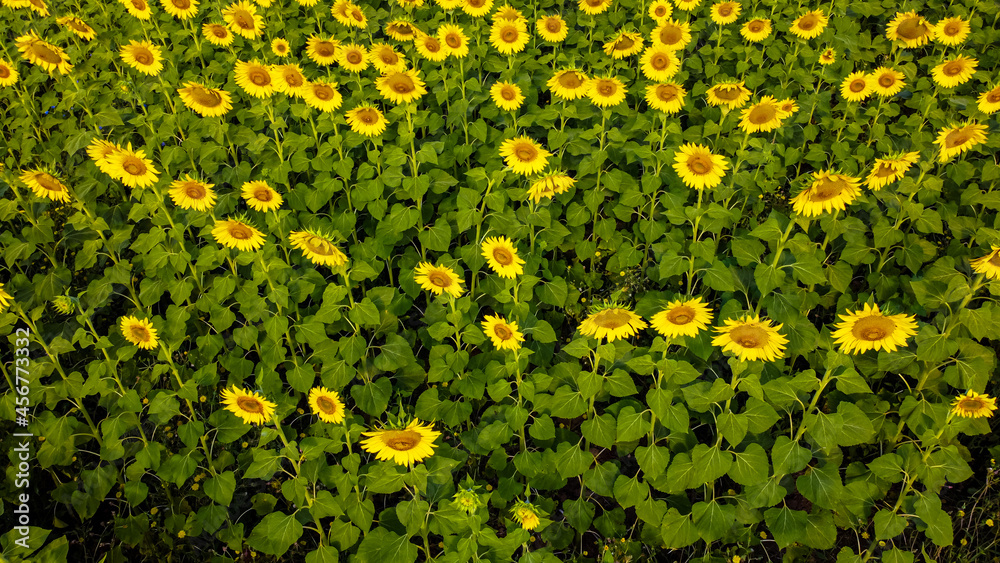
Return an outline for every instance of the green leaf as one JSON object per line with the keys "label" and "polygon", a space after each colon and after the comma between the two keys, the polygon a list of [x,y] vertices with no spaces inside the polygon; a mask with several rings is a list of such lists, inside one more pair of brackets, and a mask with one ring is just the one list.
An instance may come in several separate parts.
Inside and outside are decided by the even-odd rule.
{"label": "green leaf", "polygon": [[761,484],[768,479],[769,471],[769,465],[766,453],[762,446],[756,443],[750,443],[743,452],[734,452],[734,461],[728,472],[729,476],[736,482],[745,486],[749,486]]}
{"label": "green leaf", "polygon": [[303,534],[303,525],[297,521],[294,515],[289,515],[279,512],[274,512],[264,517],[259,524],[255,527],[247,540],[250,545],[263,553],[280,557],[285,554],[292,544],[296,542]]}
{"label": "green leaf", "polygon": [[942,547],[952,545],[954,536],[952,520],[948,513],[941,508],[941,500],[937,495],[925,491],[914,504],[916,514],[924,523],[927,527],[925,534],[937,545]]}
{"label": "green leaf", "polygon": [[692,484],[696,485],[713,481],[725,475],[729,470],[733,462],[733,454],[727,451],[723,451],[717,446],[708,446],[704,444],[698,444],[692,451],[692,462],[694,466],[695,478]]}
{"label": "green leaf", "polygon": [[389,531],[382,527],[378,527],[369,532],[358,547],[357,558],[358,563],[382,563],[390,561],[394,563],[414,563],[418,555],[417,546],[409,541],[408,537],[399,535]]}
{"label": "green leaf", "polygon": [[797,442],[793,442],[786,436],[779,436],[776,440],[771,452],[772,462],[774,466],[774,473],[777,475],[784,475],[796,473],[805,467],[812,458],[812,452],[809,450],[800,446]]}
{"label": "green leaf", "polygon": [[873,519],[875,526],[876,538],[880,540],[886,540],[891,539],[901,534],[907,526],[908,522],[906,518],[895,514],[891,511],[887,509],[882,509],[877,512]]}
{"label": "green leaf", "polygon": [[819,467],[809,467],[804,474],[798,477],[795,484],[801,494],[816,505],[824,508],[833,509],[843,493],[844,489],[839,472],[839,467],[833,464],[829,464]]}
{"label": "green leaf", "polygon": [[407,535],[413,536],[419,531],[430,508],[429,502],[419,499],[410,499],[399,502],[395,507],[396,514],[400,521],[406,528]]}
{"label": "green leaf", "polygon": [[747,433],[749,422],[746,415],[729,412],[725,412],[718,417],[718,430],[729,443],[731,447],[738,445],[743,439]]}
{"label": "green leaf", "polygon": [[736,515],[736,506],[728,504],[720,504],[717,500],[707,502],[698,502],[692,506],[692,519],[698,534],[703,540],[709,543],[722,537],[734,524]]}
{"label": "green leaf", "polygon": [[567,500],[563,502],[563,511],[570,525],[579,532],[582,533],[589,529],[594,517],[596,509],[595,505],[584,498],[579,500]]}
{"label": "green leaf", "polygon": [[661,522],[660,528],[660,532],[663,543],[667,548],[676,549],[682,548],[692,544],[699,540],[699,534],[692,521],[689,515],[681,515],[676,508],[670,508]]}
{"label": "green leaf", "polygon": [[324,545],[318,545],[316,550],[309,552],[305,557],[305,563],[337,563],[339,560],[339,554],[336,548]]}
{"label": "green leaf", "polygon": [[774,537],[779,548],[784,548],[802,539],[805,533],[808,519],[807,512],[794,510],[787,507],[767,509],[764,514],[767,525]]}
{"label": "green leaf", "polygon": [[617,434],[616,441],[619,443],[629,442],[637,440],[644,436],[650,430],[651,422],[647,411],[636,413],[634,407],[623,407],[619,413],[617,424]]}
{"label": "green leaf", "polygon": [[583,422],[580,427],[583,435],[592,443],[601,447],[608,448],[613,447],[615,442],[617,421],[611,413],[604,413],[599,416],[596,416]]}
{"label": "green leaf", "polygon": [[616,479],[614,486],[614,496],[623,508],[627,508],[632,507],[639,503],[644,501],[649,495],[649,487],[647,483],[642,482],[636,477],[628,477],[621,475]]}
{"label": "green leaf", "polygon": [[875,436],[875,429],[869,417],[857,406],[853,403],[845,401],[839,404],[837,408],[837,413],[841,415],[843,421],[840,427],[837,442],[840,446],[852,446],[870,442]]}
{"label": "green leaf", "polygon": [[668,448],[654,445],[650,446],[640,446],[636,448],[635,453],[636,458],[643,472],[649,476],[657,476],[662,475],[669,463],[670,456]]}
{"label": "green leaf", "polygon": [[204,486],[206,494],[214,501],[222,506],[229,506],[231,503],[236,484],[235,474],[231,471],[227,471],[211,478],[206,481]]}
{"label": "green leaf", "polygon": [[833,512],[826,510],[821,510],[809,514],[804,537],[800,543],[815,549],[832,549],[835,545],[837,530],[833,518]]}
{"label": "green leaf", "polygon": [[356,405],[363,411],[372,416],[380,416],[387,408],[392,391],[392,385],[388,377],[383,377],[367,384],[360,384],[352,386],[350,393]]}

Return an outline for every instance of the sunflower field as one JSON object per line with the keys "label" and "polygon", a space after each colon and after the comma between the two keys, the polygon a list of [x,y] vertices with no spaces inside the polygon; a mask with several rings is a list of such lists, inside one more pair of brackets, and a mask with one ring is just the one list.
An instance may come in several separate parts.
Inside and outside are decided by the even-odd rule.
{"label": "sunflower field", "polygon": [[835,561],[839,563],[996,560],[1000,552],[1000,441],[994,433],[1000,336],[1000,5],[992,1],[789,0],[238,0],[0,0],[0,315],[4,468],[0,562],[444,562]]}

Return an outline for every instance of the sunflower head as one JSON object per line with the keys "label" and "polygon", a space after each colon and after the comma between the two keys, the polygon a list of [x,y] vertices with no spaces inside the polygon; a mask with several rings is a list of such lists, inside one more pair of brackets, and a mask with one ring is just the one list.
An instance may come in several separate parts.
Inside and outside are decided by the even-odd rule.
{"label": "sunflower head", "polygon": [[223,390],[221,394],[225,408],[241,419],[244,423],[262,425],[271,421],[274,417],[276,404],[268,401],[262,394],[233,386]]}
{"label": "sunflower head", "polygon": [[952,413],[959,416],[968,418],[991,417],[994,412],[997,408],[996,403],[996,399],[992,398],[985,394],[980,394],[968,389],[966,393],[955,398],[952,404]]}
{"label": "sunflower head", "polygon": [[411,467],[414,463],[419,462],[434,454],[434,450],[437,446],[433,442],[442,434],[429,425],[421,424],[419,420],[415,419],[403,428],[400,424],[391,424],[383,429],[361,433],[367,437],[361,444],[364,450],[375,455],[378,460],[383,461],[391,460],[400,465]]}

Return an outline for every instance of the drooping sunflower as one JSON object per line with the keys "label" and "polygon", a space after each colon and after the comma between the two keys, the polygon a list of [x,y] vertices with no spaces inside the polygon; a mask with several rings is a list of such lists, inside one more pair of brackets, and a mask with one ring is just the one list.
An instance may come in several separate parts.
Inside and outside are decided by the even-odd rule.
{"label": "drooping sunflower", "polygon": [[176,18],[183,20],[189,19],[195,16],[198,10],[198,0],[160,0],[160,2],[166,12]]}
{"label": "drooping sunflower", "polygon": [[526,24],[519,21],[513,21],[499,20],[491,26],[490,37],[490,44],[502,54],[509,55],[523,51],[530,38]]}
{"label": "drooping sunflower", "polygon": [[756,18],[745,23],[740,30],[740,34],[748,41],[752,43],[760,42],[770,36],[772,29],[771,20],[762,18]]}
{"label": "drooping sunflower", "polygon": [[440,295],[446,293],[455,298],[460,297],[463,292],[462,285],[463,281],[453,269],[443,265],[436,266],[428,262],[420,262],[414,271],[414,280],[424,289],[430,291],[436,295]]}
{"label": "drooping sunflower", "polygon": [[67,54],[59,47],[41,39],[34,30],[16,38],[15,43],[23,58],[32,64],[40,67],[50,73],[57,70],[64,75],[69,73],[73,67]]}
{"label": "drooping sunflower", "polygon": [[897,12],[894,19],[887,25],[886,37],[892,41],[902,41],[906,47],[911,48],[919,47],[928,43],[933,34],[933,27],[922,17],[914,11],[904,12],[906,13]]}
{"label": "drooping sunflower", "polygon": [[947,88],[953,88],[966,82],[972,78],[978,64],[977,59],[959,55],[934,67],[932,71],[932,78],[939,86]]}
{"label": "drooping sunflower", "polygon": [[338,48],[337,59],[340,66],[349,71],[357,73],[361,72],[367,68],[369,64],[369,60],[368,53],[365,47],[355,44],[343,44]]}
{"label": "drooping sunflower", "polygon": [[523,529],[530,531],[536,529],[540,524],[540,520],[537,508],[533,504],[519,500],[512,509],[512,514],[514,518]]}
{"label": "drooping sunflower", "polygon": [[741,6],[738,2],[730,1],[720,2],[713,5],[710,10],[710,17],[717,25],[725,25],[735,22],[738,18],[741,12]]}
{"label": "drooping sunflower", "polygon": [[946,162],[955,156],[965,152],[977,145],[985,142],[987,138],[987,126],[974,123],[967,123],[962,126],[955,125],[941,129],[935,142],[940,148],[939,162]]}
{"label": "drooping sunflower", "polygon": [[189,175],[185,175],[183,179],[172,182],[168,192],[174,204],[184,209],[199,211],[209,211],[214,205],[217,198],[216,194],[213,189],[214,184],[209,184],[193,178]]}
{"label": "drooping sunflower", "polygon": [[833,64],[836,60],[836,50],[832,48],[827,48],[819,55],[818,62],[822,65],[828,65]]}
{"label": "drooping sunflower", "polygon": [[490,339],[497,350],[508,350],[515,351],[521,348],[521,343],[525,340],[523,335],[518,329],[517,322],[508,322],[502,316],[486,315],[485,320],[481,323],[483,331]]}
{"label": "drooping sunflower", "polygon": [[419,75],[419,71],[412,69],[402,72],[395,72],[382,75],[376,81],[376,85],[381,95],[386,99],[396,104],[408,103],[418,99],[427,92],[425,84]]}
{"label": "drooping sunflower", "polygon": [[592,16],[600,14],[608,10],[612,4],[614,0],[578,0],[578,6],[580,10],[587,14]]}
{"label": "drooping sunflower", "polygon": [[244,218],[235,219],[217,220],[211,232],[217,242],[228,248],[232,248],[243,251],[257,251],[264,245],[265,240],[264,235]]}
{"label": "drooping sunflower", "polygon": [[653,44],[647,48],[640,59],[642,73],[650,80],[658,82],[666,82],[675,75],[680,69],[680,61],[673,50],[667,48],[661,45]]}
{"label": "drooping sunflower", "polygon": [[902,314],[886,315],[880,310],[878,305],[865,304],[863,308],[839,316],[842,322],[835,325],[832,335],[835,344],[840,345],[839,352],[849,354],[858,354],[871,350],[893,352],[899,347],[906,346],[906,339],[916,334],[917,326],[914,316]]}
{"label": "drooping sunflower", "polygon": [[18,178],[27,185],[35,195],[39,197],[61,202],[68,202],[70,199],[70,194],[67,186],[53,175],[36,168],[37,169],[24,171]]}
{"label": "drooping sunflower", "polygon": [[514,111],[521,107],[525,97],[522,93],[520,88],[515,84],[507,82],[497,82],[491,87],[490,92],[491,97],[498,108],[507,111]]}
{"label": "drooping sunflower", "polygon": [[627,89],[624,83],[616,77],[595,78],[588,80],[588,87],[587,96],[594,104],[600,107],[611,107],[620,104],[625,100]]}
{"label": "drooping sunflower", "polygon": [[249,2],[243,1],[239,1],[232,4],[222,11],[223,18],[231,31],[236,34],[248,39],[257,39],[261,37],[265,24],[262,16],[258,15],[256,6]]}
{"label": "drooping sunflower", "polygon": [[679,147],[675,155],[675,161],[673,167],[684,184],[691,188],[699,189],[712,188],[720,184],[729,166],[724,156],[713,154],[707,146],[690,143]]}
{"label": "drooping sunflower", "polygon": [[604,339],[608,342],[636,335],[638,331],[647,327],[647,323],[638,315],[628,309],[613,303],[609,306],[600,308],[596,311],[591,312],[578,328],[579,332],[586,336],[594,337],[599,340]]}
{"label": "drooping sunflower", "polygon": [[241,190],[241,194],[243,198],[247,203],[250,208],[263,212],[279,209],[283,201],[283,197],[276,191],[263,181],[248,181],[243,184]]}
{"label": "drooping sunflower", "polygon": [[152,76],[156,76],[163,70],[163,58],[161,49],[157,46],[148,41],[133,41],[126,45],[120,46],[120,55],[125,63],[129,66],[145,74]]}
{"label": "drooping sunflower", "polygon": [[13,298],[10,294],[6,292],[4,288],[4,284],[0,283],[0,311],[6,308],[13,302]]}
{"label": "drooping sunflower", "polygon": [[338,0],[331,9],[331,13],[338,22],[348,27],[363,29],[367,26],[368,21],[366,16],[360,6],[349,1],[342,0]]}
{"label": "drooping sunflower", "polygon": [[384,115],[377,107],[370,105],[364,105],[355,108],[346,112],[345,119],[353,132],[369,137],[374,137],[382,134],[386,129],[388,122]]}
{"label": "drooping sunflower", "polygon": [[562,42],[568,35],[568,28],[564,19],[558,15],[551,15],[539,18],[536,22],[536,30],[541,38],[548,42],[557,43]]}
{"label": "drooping sunflower", "polygon": [[334,268],[347,264],[348,258],[336,245],[331,236],[319,231],[308,229],[304,231],[292,231],[289,235],[289,241],[293,248],[302,250],[305,257],[314,263]]}
{"label": "drooping sunflower", "polygon": [[965,41],[972,30],[968,22],[959,17],[950,17],[940,21],[933,27],[933,38],[940,43],[947,46],[955,46],[960,44]]}
{"label": "drooping sunflower", "polygon": [[981,94],[977,101],[979,110],[988,114],[994,113],[1000,110],[1000,86],[997,86],[988,91]]}
{"label": "drooping sunflower", "polygon": [[874,78],[870,75],[861,71],[857,71],[850,74],[845,78],[840,87],[841,96],[846,100],[852,102],[858,102],[867,99],[872,93],[874,89]]}
{"label": "drooping sunflower", "polygon": [[499,148],[499,155],[505,158],[505,162],[512,170],[516,174],[527,176],[541,172],[546,166],[548,157],[553,155],[538,143],[526,136],[521,136],[503,141]]}
{"label": "drooping sunflower", "polygon": [[337,424],[343,421],[345,417],[344,410],[345,407],[338,393],[330,390],[325,387],[317,387],[310,390],[308,398],[308,402],[314,414],[323,422]]}
{"label": "drooping sunflower", "polygon": [[147,22],[151,17],[151,8],[146,0],[120,0],[121,4],[125,7],[129,14],[136,18]]}
{"label": "drooping sunflower", "polygon": [[153,165],[151,160],[146,158],[144,150],[140,149],[133,151],[130,142],[126,149],[122,149],[108,157],[109,168],[113,171],[112,176],[133,188],[143,188],[155,184],[158,179],[158,171]]}
{"label": "drooping sunflower", "polygon": [[271,421],[275,413],[276,404],[269,401],[260,393],[239,388],[233,385],[231,387],[223,390],[221,394],[226,409],[241,419],[244,423],[262,425]]}
{"label": "drooping sunflower", "polygon": [[589,79],[585,74],[577,70],[571,69],[558,71],[554,76],[547,81],[547,86],[555,97],[570,101],[581,98],[587,94]]}
{"label": "drooping sunflower", "polygon": [[307,42],[306,51],[307,56],[315,63],[322,66],[328,66],[334,64],[337,60],[338,48],[340,44],[339,40],[321,38],[315,35],[311,35]]}
{"label": "drooping sunflower", "polygon": [[419,31],[413,23],[405,20],[395,20],[386,24],[385,29],[386,34],[393,39],[397,41],[409,41],[414,39]]}
{"label": "drooping sunflower", "polygon": [[275,91],[280,92],[293,97],[302,98],[309,83],[305,77],[300,67],[294,63],[272,66],[272,72],[273,84]]}
{"label": "drooping sunflower", "polygon": [[647,85],[645,99],[652,108],[670,115],[679,111],[684,107],[686,91],[678,83],[667,83]]}
{"label": "drooping sunflower", "polygon": [[805,13],[795,20],[790,28],[790,32],[799,37],[805,39],[811,39],[819,36],[823,31],[829,21],[822,10],[813,10]]}
{"label": "drooping sunflower", "polygon": [[1000,247],[993,245],[990,253],[982,257],[970,260],[970,265],[973,271],[983,274],[987,279],[1000,279]]}
{"label": "drooping sunflower", "polygon": [[271,49],[273,54],[279,57],[287,57],[290,53],[290,47],[289,43],[286,39],[282,38],[276,38],[271,41]]}
{"label": "drooping sunflower", "polygon": [[110,157],[122,150],[120,146],[101,139],[93,139],[86,149],[88,155],[95,163],[99,170],[110,176],[114,177],[114,169],[110,163]]}
{"label": "drooping sunflower", "polygon": [[44,0],[26,0],[27,8],[34,12],[40,16],[44,17],[48,16],[50,12],[48,7]]}
{"label": "drooping sunflower", "polygon": [[157,335],[157,331],[148,319],[141,319],[131,316],[122,317],[120,321],[120,330],[127,341],[140,348],[148,350],[156,347],[158,343]]}
{"label": "drooping sunflower", "polygon": [[202,27],[202,32],[208,41],[214,45],[223,47],[231,45],[234,42],[235,38],[229,28],[222,24],[206,22]]}
{"label": "drooping sunflower", "polygon": [[997,408],[996,403],[996,398],[992,398],[985,394],[978,394],[970,389],[964,395],[960,395],[953,400],[951,412],[958,416],[970,418],[991,417],[993,413]]}
{"label": "drooping sunflower", "polygon": [[651,327],[667,338],[675,338],[685,336],[695,336],[709,325],[714,318],[710,308],[699,297],[692,299],[679,299],[669,302],[662,311],[655,314],[650,320]]}
{"label": "drooping sunflower", "polygon": [[575,185],[575,180],[562,172],[556,172],[544,176],[533,182],[528,191],[528,195],[535,203],[539,203],[542,198],[553,198],[554,196],[565,192]]}
{"label": "drooping sunflower", "polygon": [[385,43],[374,43],[368,53],[368,57],[369,61],[379,73],[383,73],[401,71],[406,69],[406,64],[405,57],[396,51],[392,46]]}
{"label": "drooping sunflower", "polygon": [[187,81],[184,88],[177,89],[183,103],[192,110],[205,117],[215,117],[224,115],[232,108],[231,95],[226,91],[209,87],[192,81]]}
{"label": "drooping sunflower", "polygon": [[338,110],[342,106],[343,100],[343,95],[336,89],[339,85],[335,82],[313,81],[303,86],[302,91],[303,98],[307,105],[323,112],[333,112]]}
{"label": "drooping sunflower", "polygon": [[433,443],[442,433],[434,431],[432,425],[422,425],[419,420],[415,419],[403,429],[386,429],[367,432],[361,434],[369,438],[362,440],[361,444],[364,450],[375,455],[379,461],[391,461],[408,468],[434,454],[434,448],[438,447]]}
{"label": "drooping sunflower", "polygon": [[423,58],[433,62],[440,62],[447,59],[449,52],[441,41],[436,36],[425,34],[421,34],[413,41],[417,51]]}
{"label": "drooping sunflower", "polygon": [[758,316],[745,315],[738,319],[729,319],[724,322],[725,326],[716,328],[718,334],[711,343],[716,346],[722,346],[724,351],[732,352],[742,361],[774,361],[782,356],[788,340],[778,332],[782,328],[782,324],[774,325],[769,319],[762,319]]}
{"label": "drooping sunflower", "polygon": [[602,46],[605,54],[609,55],[614,59],[623,59],[643,51],[643,39],[640,34],[633,32],[622,31]]}
{"label": "drooping sunflower", "polygon": [[523,266],[526,262],[519,257],[512,240],[507,237],[487,237],[481,245],[482,256],[487,259],[487,263],[495,273],[504,278],[514,279],[518,275],[523,274]]}
{"label": "drooping sunflower", "polygon": [[919,160],[919,152],[907,152],[893,158],[881,159],[877,159],[873,168],[866,180],[866,185],[874,191],[886,186],[897,180],[901,179],[913,164]]}
{"label": "drooping sunflower", "polygon": [[0,87],[8,87],[18,82],[19,74],[12,63],[3,59],[0,59]]}
{"label": "drooping sunflower", "polygon": [[649,5],[647,13],[658,25],[669,19],[673,12],[673,5],[667,0],[654,0]]}
{"label": "drooping sunflower", "polygon": [[743,106],[750,99],[751,93],[744,85],[743,81],[738,82],[722,82],[713,86],[706,91],[707,101],[711,106],[725,106],[731,109],[737,109]]}
{"label": "drooping sunflower", "polygon": [[237,60],[235,67],[235,82],[249,95],[261,99],[269,97],[274,93],[274,77],[271,71],[270,65],[266,65],[254,60],[248,63],[243,61]]}
{"label": "drooping sunflower", "polygon": [[814,179],[811,185],[791,200],[795,212],[808,217],[815,217],[835,210],[842,211],[861,194],[859,188],[861,180],[858,178],[840,174],[833,174],[826,171],[813,172]]}
{"label": "drooping sunflower", "polygon": [[739,125],[742,130],[747,133],[766,132],[772,131],[780,126],[784,116],[779,104],[776,99],[771,96],[765,96],[758,102],[743,110],[741,114],[741,121]]}
{"label": "drooping sunflower", "polygon": [[468,38],[461,27],[450,24],[446,24],[439,27],[437,36],[439,40],[443,45],[447,55],[457,58],[463,58],[469,54]]}
{"label": "drooping sunflower", "polygon": [[482,17],[488,14],[492,9],[494,4],[494,0],[462,0],[462,3],[460,7],[466,14],[472,17]]}
{"label": "drooping sunflower", "polygon": [[651,35],[652,42],[663,46],[672,50],[681,50],[689,44],[692,38],[690,30],[690,26],[688,22],[678,22],[672,19],[667,19],[654,28]]}
{"label": "drooping sunflower", "polygon": [[79,17],[71,15],[57,18],[57,23],[63,26],[76,36],[86,41],[90,41],[96,37],[96,31]]}

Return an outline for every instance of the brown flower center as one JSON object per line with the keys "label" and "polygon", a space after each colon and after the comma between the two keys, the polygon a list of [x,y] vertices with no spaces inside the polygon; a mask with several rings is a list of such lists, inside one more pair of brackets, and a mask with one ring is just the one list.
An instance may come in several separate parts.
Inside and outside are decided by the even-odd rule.
{"label": "brown flower center", "polygon": [[978,398],[962,397],[957,404],[957,408],[966,411],[976,412],[988,408],[985,402]]}
{"label": "brown flower center", "polygon": [[62,56],[51,46],[44,42],[40,41],[35,41],[29,46],[35,56],[36,57],[47,63],[54,64],[59,64],[63,62]]}
{"label": "brown flower center", "polygon": [[753,107],[748,117],[750,122],[758,125],[771,122],[775,118],[777,114],[775,106],[769,103],[764,103],[762,104],[758,104]]}
{"label": "brown flower center", "polygon": [[272,192],[268,189],[266,187],[260,186],[253,191],[253,196],[257,201],[264,202],[270,202],[273,198]]}
{"label": "brown flower center", "polygon": [[201,184],[197,182],[187,182],[181,187],[184,193],[188,198],[198,200],[203,199],[207,192]]}
{"label": "brown flower center", "polygon": [[220,25],[212,25],[212,33],[218,38],[223,39],[229,36],[228,30],[224,26]]}
{"label": "brown flower center", "polygon": [[414,34],[414,30],[407,25],[399,24],[393,24],[388,27],[387,30],[401,36],[410,36]]}
{"label": "brown flower center", "polygon": [[583,84],[583,80],[577,72],[570,71],[561,74],[558,78],[558,83],[562,86],[569,89],[574,89],[578,88]]}
{"label": "brown flower center", "polygon": [[140,176],[146,174],[146,166],[138,157],[127,155],[123,161],[122,168],[129,174],[133,176]]}
{"label": "brown flower center", "polygon": [[684,34],[681,27],[671,24],[666,24],[659,30],[659,41],[665,45],[673,45],[679,43],[682,39]]}
{"label": "brown flower center", "polygon": [[622,37],[613,45],[613,50],[624,51],[630,49],[635,43],[635,41],[629,37]]}
{"label": "brown flower center", "polygon": [[733,12],[733,6],[727,3],[726,3],[719,6],[717,12],[720,17],[726,17],[730,16]]}
{"label": "brown flower center", "polygon": [[878,77],[878,81],[879,85],[884,88],[888,88],[892,86],[896,83],[896,79],[895,75],[888,73],[884,73]]}
{"label": "brown flower center", "polygon": [[765,22],[762,20],[753,20],[747,24],[747,28],[749,32],[755,33],[759,33],[765,29]]}
{"label": "brown flower center", "polygon": [[253,397],[241,396],[236,401],[238,407],[243,411],[248,413],[259,414],[264,413],[264,406],[260,401]]}
{"label": "brown flower center", "polygon": [[991,103],[995,103],[1000,102],[1000,88],[996,88],[988,93],[986,97],[987,102]]}
{"label": "brown flower center", "polygon": [[318,56],[323,57],[330,57],[334,55],[336,47],[333,43],[326,41],[321,41],[316,43],[314,50]]}
{"label": "brown flower center", "polygon": [[356,21],[360,23],[365,21],[365,17],[363,13],[358,9],[354,8],[350,13],[351,18]]}
{"label": "brown flower center", "polygon": [[335,401],[330,398],[326,396],[320,395],[316,400],[317,406],[324,414],[331,415],[338,413],[338,407]]}
{"label": "brown flower center", "polygon": [[398,57],[395,52],[390,49],[384,49],[379,52],[378,57],[381,62],[386,65],[394,65],[399,61]]}
{"label": "brown flower center", "polygon": [[335,249],[327,240],[314,236],[310,236],[303,241],[305,247],[312,253],[323,256],[335,255]]}
{"label": "brown flower center", "polygon": [[739,326],[732,329],[729,334],[732,341],[744,348],[748,349],[763,348],[768,344],[769,340],[768,332],[764,329],[758,326]]}
{"label": "brown flower center", "polygon": [[0,63],[0,79],[5,79],[11,76],[11,72],[10,68],[3,63]]}
{"label": "brown flower center", "polygon": [[133,7],[140,11],[142,11],[146,10],[147,6],[146,2],[143,0],[131,0],[131,5],[132,3]]}
{"label": "brown flower center", "polygon": [[955,61],[951,61],[946,64],[942,70],[942,73],[947,76],[955,76],[961,74],[965,68],[965,64],[962,62],[957,60]]}
{"label": "brown flower center", "polygon": [[287,51],[288,47],[286,44],[278,42],[275,46],[275,50],[279,53],[283,53]]}
{"label": "brown flower center", "polygon": [[671,61],[670,57],[663,53],[655,53],[650,60],[650,63],[653,68],[658,71],[663,71],[667,69],[671,66]]}
{"label": "brown flower center", "polygon": [[945,146],[948,148],[960,147],[970,141],[971,135],[963,128],[949,132],[945,139]]}
{"label": "brown flower center", "polygon": [[586,4],[591,7],[594,8],[600,7],[603,4],[604,0],[586,0]]}
{"label": "brown flower center", "polygon": [[610,329],[615,329],[629,324],[631,320],[631,316],[627,310],[617,309],[607,309],[596,314],[592,321],[601,328]]}
{"label": "brown flower center", "polygon": [[62,183],[57,180],[52,176],[46,173],[39,173],[34,176],[35,181],[45,189],[49,191],[58,192],[64,191],[64,187]]}
{"label": "brown flower center", "polygon": [[545,27],[548,32],[553,33],[557,33],[561,31],[562,27],[561,21],[555,18],[546,18]]}
{"label": "brown flower center", "polygon": [[496,337],[500,339],[505,341],[510,339],[513,337],[513,333],[507,325],[503,323],[499,323],[494,326],[493,331]]}
{"label": "brown flower center", "polygon": [[331,86],[324,84],[315,84],[313,87],[313,93],[315,97],[323,101],[328,101],[334,98],[335,94],[333,89]]}
{"label": "brown flower center", "polygon": [[390,89],[399,94],[408,94],[414,92],[416,89],[415,85],[410,77],[403,73],[398,73],[388,78],[388,84]]}
{"label": "brown flower center", "polygon": [[501,97],[508,101],[512,101],[516,99],[517,94],[512,87],[506,86],[501,89]]}
{"label": "brown flower center", "polygon": [[603,97],[610,97],[617,93],[618,89],[617,85],[613,81],[605,79],[600,79],[596,87],[597,92]]}
{"label": "brown flower center", "polygon": [[1000,267],[1000,251],[994,251],[987,262],[992,265],[996,267]]}
{"label": "brown flower center", "polygon": [[739,99],[741,92],[739,87],[735,85],[725,85],[723,86],[718,86],[714,88],[714,94],[716,98],[724,101],[731,102]]}
{"label": "brown flower center", "polygon": [[432,37],[429,37],[424,40],[424,47],[428,52],[433,53],[437,53],[441,51],[442,47],[438,40]]}
{"label": "brown flower center", "polygon": [[144,47],[134,47],[132,51],[133,58],[140,64],[146,66],[154,65],[154,57],[151,51]]}
{"label": "brown flower center", "polygon": [[360,64],[364,58],[360,52],[356,50],[348,51],[345,57],[348,62],[353,65]]}
{"label": "brown flower center", "polygon": [[172,5],[177,8],[181,10],[187,10],[191,5],[189,0],[170,0]]}
{"label": "brown flower center", "polygon": [[879,341],[891,335],[895,328],[895,323],[891,320],[883,316],[870,316],[861,318],[856,321],[851,330],[853,336],[859,340],[872,341]]}
{"label": "brown flower center", "polygon": [[812,13],[809,13],[799,18],[798,23],[798,28],[803,31],[809,31],[815,28],[819,23],[819,19],[817,15]]}
{"label": "brown flower center", "polygon": [[82,33],[88,33],[92,30],[85,23],[78,19],[72,19],[67,22],[68,26],[77,32]]}
{"label": "brown flower center", "polygon": [[678,97],[678,93],[677,88],[671,85],[659,85],[656,90],[656,95],[658,99],[665,102],[669,102],[674,100]]}
{"label": "brown flower center", "polygon": [[502,30],[500,36],[503,42],[508,43],[513,43],[517,41],[519,36],[518,30],[512,26],[505,26]]}
{"label": "brown flower center", "polygon": [[253,233],[249,226],[236,222],[230,222],[228,226],[228,234],[233,238],[240,240],[246,240],[252,238]]}
{"label": "brown flower center", "polygon": [[258,67],[253,67],[248,72],[248,77],[253,84],[259,87],[267,86],[271,84],[271,77],[269,72],[265,69]]}
{"label": "brown flower center", "polygon": [[442,288],[447,288],[451,286],[453,282],[451,278],[444,272],[435,271],[428,274],[428,278],[431,283],[437,287]]}
{"label": "brown flower center", "polygon": [[667,319],[671,324],[678,325],[684,325],[689,323],[694,320],[696,313],[691,307],[682,305],[674,308],[667,315]]}
{"label": "brown flower center", "polygon": [[872,172],[876,177],[881,178],[895,177],[896,173],[895,169],[888,163],[879,163]]}
{"label": "brown flower center", "polygon": [[150,334],[148,330],[144,327],[139,325],[135,325],[130,328],[132,337],[140,342],[147,342],[150,338]]}
{"label": "brown flower center", "polygon": [[248,30],[252,30],[255,28],[253,15],[245,10],[240,10],[235,13],[234,18],[235,22],[241,29]]}
{"label": "brown flower center", "polygon": [[809,199],[814,202],[823,202],[834,198],[840,195],[849,185],[846,181],[839,176],[834,175],[824,177],[816,181],[812,187],[810,192]]}
{"label": "brown flower center", "polygon": [[859,93],[865,90],[867,85],[867,81],[863,78],[856,78],[850,83],[849,88],[850,92]]}
{"label": "brown flower center", "polygon": [[690,171],[697,175],[705,175],[709,173],[713,170],[713,163],[710,155],[698,154],[696,155],[689,156],[686,163],[689,170]]}
{"label": "brown flower center", "polygon": [[900,23],[897,29],[897,35],[906,40],[913,40],[918,39],[929,32],[928,28],[919,16],[913,16],[905,19]]}
{"label": "brown flower center", "polygon": [[302,86],[305,82],[304,77],[294,68],[286,68],[282,75],[285,82],[289,87],[296,88]]}
{"label": "brown flower center", "polygon": [[220,94],[213,90],[199,86],[196,86],[188,88],[188,93],[197,105],[205,107],[216,107],[222,104],[222,98]]}
{"label": "brown flower center", "polygon": [[409,430],[395,430],[391,431],[386,431],[382,436],[382,441],[390,448],[397,451],[407,451],[414,448],[421,443],[421,435],[415,431]]}
{"label": "brown flower center", "polygon": [[949,37],[953,37],[959,35],[962,30],[962,25],[958,22],[949,22],[944,26],[943,31],[945,35]]}
{"label": "brown flower center", "polygon": [[373,109],[369,108],[364,108],[357,111],[355,115],[358,120],[367,125],[372,125],[378,122],[378,115]]}
{"label": "brown flower center", "polygon": [[492,255],[495,261],[501,265],[506,266],[511,264],[515,261],[512,255],[506,248],[498,247],[493,250]]}
{"label": "brown flower center", "polygon": [[532,144],[522,143],[515,147],[513,152],[516,158],[523,162],[532,162],[538,157],[538,151]]}

